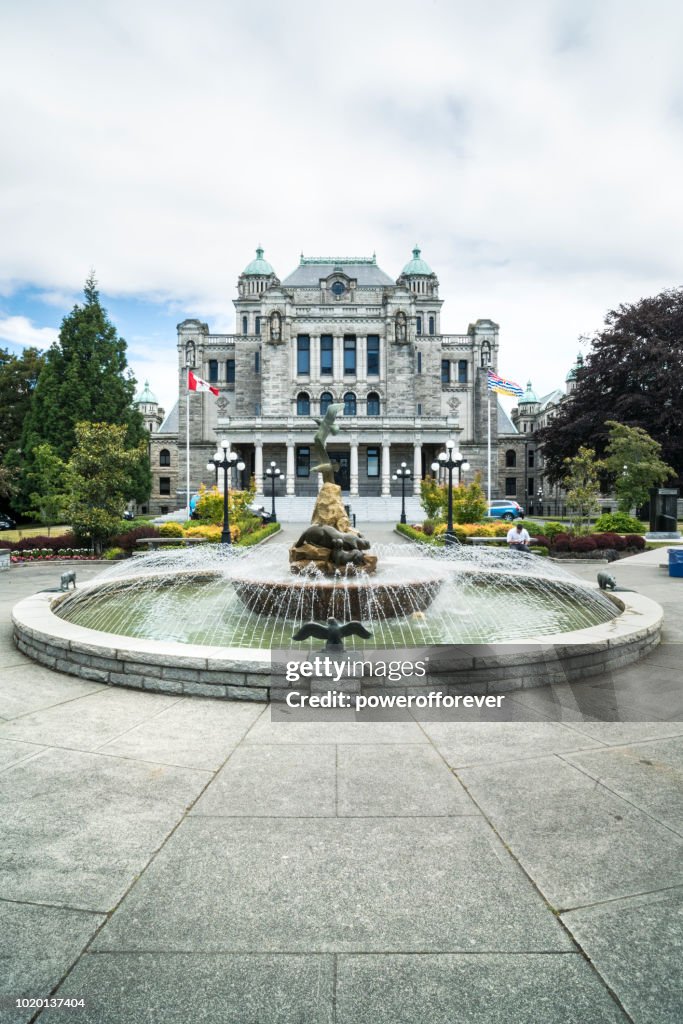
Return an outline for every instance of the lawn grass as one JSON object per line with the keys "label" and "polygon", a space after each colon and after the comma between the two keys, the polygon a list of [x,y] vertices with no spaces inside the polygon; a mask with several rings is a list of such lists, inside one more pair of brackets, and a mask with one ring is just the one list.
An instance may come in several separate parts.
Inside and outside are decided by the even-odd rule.
{"label": "lawn grass", "polygon": [[[27,537],[38,536],[48,536],[48,530],[46,526],[29,526],[0,532],[0,540],[12,542],[15,542]],[[72,528],[68,525],[58,525],[50,527],[50,536],[59,536],[70,531]]]}

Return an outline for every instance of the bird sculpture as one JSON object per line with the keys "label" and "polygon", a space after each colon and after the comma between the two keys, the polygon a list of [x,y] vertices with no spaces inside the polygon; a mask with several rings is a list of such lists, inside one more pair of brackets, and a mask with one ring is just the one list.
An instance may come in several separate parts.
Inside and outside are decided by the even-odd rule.
{"label": "bird sculpture", "polygon": [[352,635],[356,635],[366,639],[371,637],[372,633],[366,629],[360,621],[354,620],[342,624],[334,617],[328,617],[326,625],[313,621],[306,623],[293,635],[292,639],[298,642],[303,641],[311,637],[326,640],[325,650],[344,651],[343,638]]}

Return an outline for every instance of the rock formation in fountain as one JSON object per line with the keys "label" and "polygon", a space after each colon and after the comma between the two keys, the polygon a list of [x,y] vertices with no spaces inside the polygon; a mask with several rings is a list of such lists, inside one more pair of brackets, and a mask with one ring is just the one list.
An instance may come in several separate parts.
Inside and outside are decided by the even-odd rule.
{"label": "rock formation in fountain", "polygon": [[299,573],[314,568],[329,576],[338,574],[353,575],[359,572],[375,572],[378,557],[367,553],[370,544],[360,533],[352,528],[342,500],[341,487],[334,482],[334,468],[326,449],[327,437],[339,433],[339,427],[335,422],[336,416],[344,407],[340,404],[330,404],[322,420],[317,420],[318,428],[314,437],[313,448],[318,464],[312,468],[312,472],[320,472],[323,478],[323,484],[316,500],[310,526],[289,550],[290,570]]}

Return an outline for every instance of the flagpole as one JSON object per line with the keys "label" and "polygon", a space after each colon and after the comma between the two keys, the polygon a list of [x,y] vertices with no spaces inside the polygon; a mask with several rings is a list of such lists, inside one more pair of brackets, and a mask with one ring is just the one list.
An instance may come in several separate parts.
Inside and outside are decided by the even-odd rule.
{"label": "flagpole", "polygon": [[190,519],[190,406],[189,369],[186,384],[186,475],[187,516]]}
{"label": "flagpole", "polygon": [[488,388],[488,382],[487,385],[487,470],[487,498],[490,510],[491,496],[491,400],[491,392]]}

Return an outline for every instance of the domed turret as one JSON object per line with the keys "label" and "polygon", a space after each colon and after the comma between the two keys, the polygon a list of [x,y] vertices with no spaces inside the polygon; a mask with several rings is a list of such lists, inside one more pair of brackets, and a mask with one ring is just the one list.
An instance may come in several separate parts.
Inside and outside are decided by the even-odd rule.
{"label": "domed turret", "polygon": [[137,405],[157,405],[157,397],[151,392],[148,379],[146,380],[142,390],[134,399],[134,404]]}
{"label": "domed turret", "polygon": [[256,250],[256,258],[249,263],[243,271],[243,275],[248,276],[274,276],[274,269],[268,261],[264,259],[264,249],[259,246]]}
{"label": "domed turret", "polygon": [[569,371],[566,377],[566,389],[568,394],[572,393],[575,390],[577,381],[578,374],[583,368],[584,361],[583,356],[579,353],[577,356],[575,364]]}
{"label": "domed turret", "polygon": [[531,379],[527,383],[526,390],[523,396],[519,401],[519,405],[533,405],[538,404],[539,401],[537,396],[533,389]]}
{"label": "domed turret", "polygon": [[133,403],[143,419],[145,427],[148,431],[153,432],[157,430],[163,421],[164,417],[164,411],[159,405],[156,397],[150,388],[148,379],[146,380],[142,391],[134,398]]}
{"label": "domed turret", "polygon": [[401,277],[420,276],[433,276],[433,271],[426,262],[421,257],[421,250],[416,244],[412,252],[412,258],[404,267],[401,273]]}

